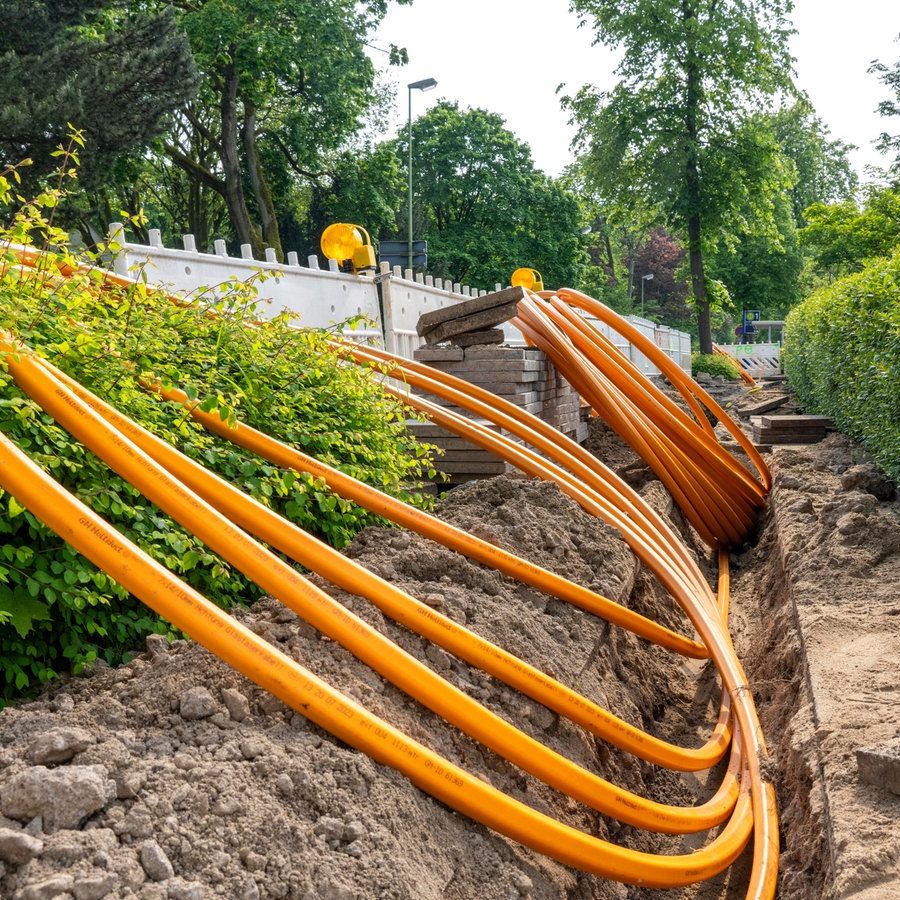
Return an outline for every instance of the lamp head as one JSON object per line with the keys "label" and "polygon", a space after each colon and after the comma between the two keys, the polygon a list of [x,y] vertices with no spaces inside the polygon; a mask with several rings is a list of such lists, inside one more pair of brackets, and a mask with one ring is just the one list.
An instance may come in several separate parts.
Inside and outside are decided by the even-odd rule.
{"label": "lamp head", "polygon": [[434,89],[437,85],[437,81],[433,78],[428,78],[408,84],[408,90],[417,90],[426,91]]}
{"label": "lamp head", "polygon": [[361,270],[375,268],[375,256],[371,241],[365,229],[349,223],[335,223],[325,228],[320,241],[321,248],[327,259],[336,259],[343,271],[356,273]]}

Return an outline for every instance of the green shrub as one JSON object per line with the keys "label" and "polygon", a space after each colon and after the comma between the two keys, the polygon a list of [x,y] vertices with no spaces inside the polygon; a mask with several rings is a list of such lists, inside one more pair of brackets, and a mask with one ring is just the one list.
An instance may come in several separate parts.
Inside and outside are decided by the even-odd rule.
{"label": "green shrub", "polygon": [[[233,283],[180,307],[142,282],[125,290],[105,283],[102,269],[61,279],[56,265],[71,261],[64,234],[53,228],[52,213],[63,192],[51,190],[17,209],[10,225],[0,230],[0,326],[136,421],[302,527],[338,547],[377,517],[333,495],[319,480],[274,467],[201,429],[179,405],[160,401],[140,388],[140,377],[159,377],[226,413],[394,495],[423,506],[430,504],[420,481],[431,470],[431,448],[419,444],[406,432],[407,409],[383,395],[364,369],[342,361],[325,347],[325,333],[293,328],[286,318],[259,323],[254,311],[256,285]],[[9,495],[0,493],[0,702],[99,657],[115,664],[152,632],[168,627],[47,529]],[[4,367],[0,372],[0,430],[64,486],[168,568],[222,607],[255,600],[259,590],[115,475],[17,388]],[[36,270],[18,269],[8,248],[11,241],[57,247]],[[0,209],[11,204],[13,171],[0,175]]]}
{"label": "green shrub", "polygon": [[723,376],[726,380],[735,381],[740,379],[740,374],[734,365],[725,358],[716,354],[705,354],[698,352],[694,352],[691,357],[692,375],[696,376],[699,372],[705,372],[712,376]]}
{"label": "green shrub", "polygon": [[784,370],[791,385],[807,411],[830,416],[838,428],[863,443],[892,477],[900,480],[900,251],[899,247],[891,256],[869,262],[861,272],[844,278],[817,292],[791,311],[786,320],[783,354]]}

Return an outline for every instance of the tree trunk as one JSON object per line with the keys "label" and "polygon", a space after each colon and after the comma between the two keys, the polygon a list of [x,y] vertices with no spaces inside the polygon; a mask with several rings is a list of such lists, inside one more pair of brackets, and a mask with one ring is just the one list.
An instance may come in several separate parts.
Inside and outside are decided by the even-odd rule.
{"label": "tree trunk", "polygon": [[[688,248],[693,294],[696,302],[700,353],[712,354],[711,324],[709,300],[707,291],[702,251],[701,199],[703,187],[701,183],[700,162],[700,146],[698,120],[703,102],[703,87],[700,66],[693,48],[689,46],[685,63],[686,85],[686,130],[688,139],[685,178],[685,187],[688,215]],[[682,8],[686,20],[696,18],[696,8],[683,0]]]}
{"label": "tree trunk", "polygon": [[615,285],[617,282],[615,274],[615,262],[609,232],[604,230],[603,235],[604,244],[606,256],[606,267],[609,274],[610,284]]}
{"label": "tree trunk", "polygon": [[220,105],[221,125],[221,155],[225,185],[224,196],[234,232],[240,244],[250,244],[255,255],[261,255],[261,241],[258,230],[253,226],[246,203],[243,187],[239,153],[238,133],[237,100],[238,79],[233,63],[229,63],[222,75],[223,86]]}
{"label": "tree trunk", "polygon": [[282,263],[284,256],[272,196],[264,175],[259,157],[256,139],[256,108],[250,101],[244,99],[244,117],[241,133],[242,143],[247,166],[250,185],[253,192],[262,227],[262,257],[266,244],[274,249],[278,261]]}
{"label": "tree trunk", "polygon": [[700,352],[706,354],[713,353],[711,330],[711,323],[709,299],[706,287],[706,282],[701,245],[701,226],[699,216],[691,216],[688,224],[689,238],[689,245],[688,249],[693,293],[696,303],[699,337]]}

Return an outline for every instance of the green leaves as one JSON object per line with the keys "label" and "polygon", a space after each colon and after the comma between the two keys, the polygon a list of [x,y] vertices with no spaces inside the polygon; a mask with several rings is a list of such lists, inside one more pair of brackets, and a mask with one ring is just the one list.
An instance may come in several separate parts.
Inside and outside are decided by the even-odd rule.
{"label": "green leaves", "polygon": [[870,261],[859,273],[836,281],[832,286],[819,290],[791,312],[787,318],[783,356],[785,372],[798,396],[809,411],[829,415],[840,429],[861,441],[873,454],[880,465],[895,479],[900,479],[900,353],[900,249],[898,245],[891,256]]}
{"label": "green leaves", "polygon": [[779,151],[771,131],[760,118],[778,98],[794,94],[786,17],[792,4],[787,0],[758,0],[748,3],[731,0],[688,0],[666,4],[650,0],[572,0],[570,5],[601,42],[620,48],[619,83],[603,94],[588,86],[563,101],[580,127],[578,142],[588,155],[583,167],[591,187],[610,204],[626,209],[653,208],[658,223],[688,239],[694,295],[698,298],[701,347],[711,348],[708,307],[705,297],[704,256],[721,243],[734,243],[762,224],[775,235],[774,199],[785,187]]}
{"label": "green leaves", "polygon": [[25,590],[18,584],[13,590],[9,590],[5,585],[0,586],[0,617],[13,626],[20,636],[24,638],[32,629],[32,623],[36,621],[49,621],[50,615],[48,606],[37,598],[41,591],[41,586],[35,579],[27,578],[25,584]]}
{"label": "green leaves", "polygon": [[[231,282],[187,306],[177,306],[142,283],[125,290],[89,277],[55,278],[55,264],[66,256],[46,256],[47,268],[21,271],[0,266],[0,314],[4,327],[128,416],[259,500],[335,546],[343,546],[362,526],[379,522],[378,518],[333,496],[324,485],[307,475],[282,470],[201,429],[179,404],[165,403],[141,388],[142,378],[182,387],[205,408],[239,419],[405,499],[428,505],[419,488],[432,459],[406,432],[404,407],[382,395],[373,379],[328,351],[325,334],[293,330],[284,317],[260,324],[254,307],[256,287]],[[115,664],[150,632],[168,629],[114,581],[94,567],[41,524],[12,497],[0,491],[0,705],[21,690],[33,688],[62,670],[75,669],[98,657]],[[0,430],[75,495],[163,565],[222,607],[253,602],[260,590],[125,483],[19,391],[6,372],[0,368]],[[49,226],[44,216],[56,203],[43,197],[0,234],[0,247],[12,232],[39,241]]]}
{"label": "green leaves", "polygon": [[[529,148],[505,128],[502,117],[481,109],[460,110],[457,104],[443,100],[414,122],[412,130],[415,194],[414,229],[416,236],[428,240],[433,275],[485,288],[507,283],[512,272],[521,266],[535,267],[543,274],[545,285],[557,287],[576,283],[586,258],[577,234],[584,221],[575,195],[534,167]],[[408,135],[402,133],[393,144],[399,160],[408,154]]]}
{"label": "green leaves", "polygon": [[870,189],[864,208],[860,209],[852,200],[829,205],[818,203],[808,208],[805,213],[808,224],[800,233],[800,241],[813,255],[816,265],[832,276],[860,271],[868,260],[888,254],[900,241],[900,190],[883,187]]}

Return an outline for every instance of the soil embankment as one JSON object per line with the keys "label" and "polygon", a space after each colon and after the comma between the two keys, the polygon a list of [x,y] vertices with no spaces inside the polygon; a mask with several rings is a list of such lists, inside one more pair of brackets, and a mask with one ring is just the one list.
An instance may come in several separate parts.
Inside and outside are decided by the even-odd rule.
{"label": "soil embankment", "polygon": [[[312,724],[190,642],[154,640],[130,665],[53,685],[39,699],[0,712],[0,896],[19,900],[116,898],[392,898],[471,900],[743,897],[745,872],[741,862],[714,883],[675,891],[642,891],[579,873],[487,831]],[[734,558],[732,617],[736,645],[748,668],[778,774],[784,849],[779,896],[800,900],[831,896],[890,899],[897,875],[900,797],[857,778],[856,748],[880,748],[898,736],[898,593],[900,532],[891,492],[876,496],[877,475],[850,441],[833,435],[819,446],[777,449],[772,457],[777,487],[755,545]],[[368,529],[347,550],[360,562],[428,604],[596,700],[631,723],[684,745],[702,743],[715,721],[720,696],[712,673],[412,534]],[[521,478],[500,477],[454,490],[440,506],[441,517],[687,632],[686,621],[617,535],[548,485]],[[443,722],[272,600],[236,614],[250,627],[307,667],[408,734],[531,806],[605,839],[656,852],[691,852],[690,840],[655,837],[614,822],[548,788]],[[701,802],[716,786],[666,772],[619,751],[389,620],[364,600],[331,590],[340,601],[461,689],[555,750],[618,785],[667,803]],[[637,487],[683,531],[685,526],[657,481],[600,423],[594,423],[590,448]],[[703,566],[709,554],[692,544]]]}

